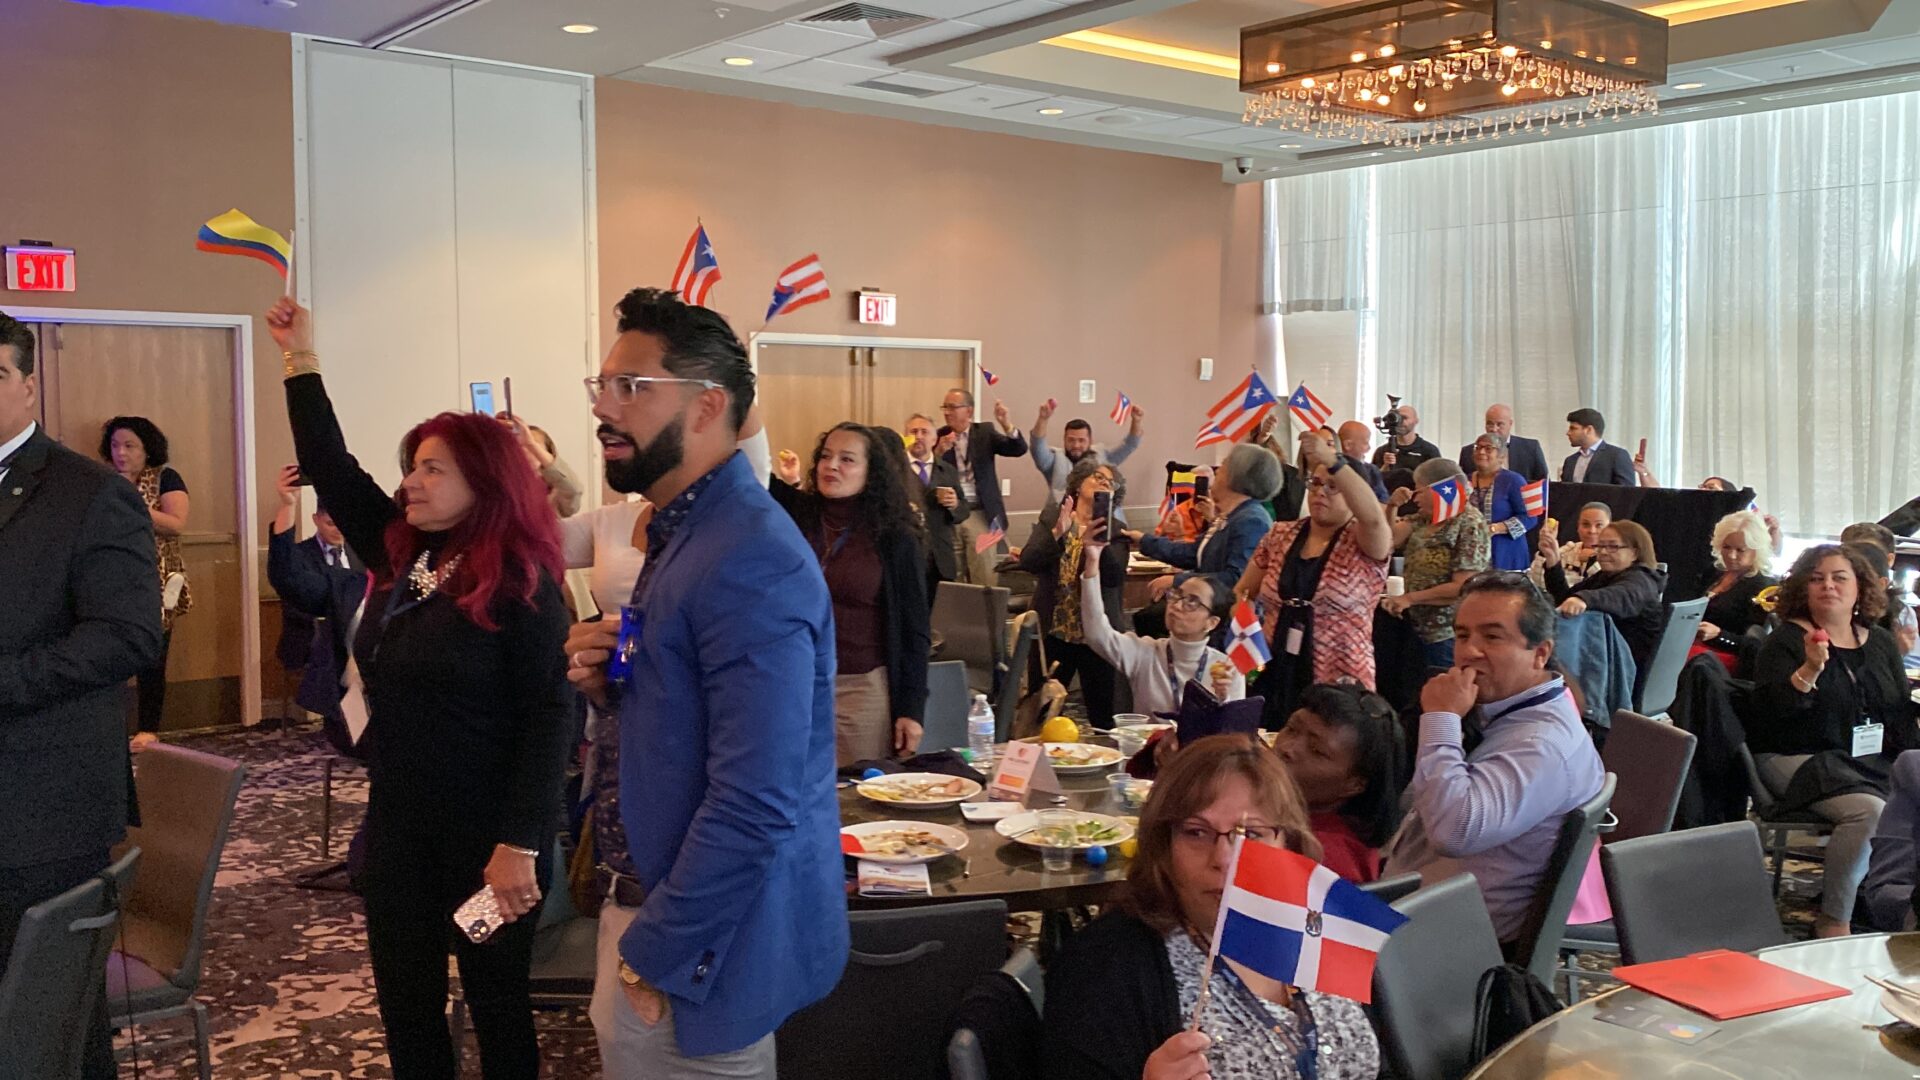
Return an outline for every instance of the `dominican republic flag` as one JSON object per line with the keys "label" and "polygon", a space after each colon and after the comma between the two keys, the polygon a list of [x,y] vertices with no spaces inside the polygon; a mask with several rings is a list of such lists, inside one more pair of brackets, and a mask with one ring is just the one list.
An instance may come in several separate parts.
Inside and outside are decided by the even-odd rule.
{"label": "dominican republic flag", "polygon": [[766,320],[806,305],[829,299],[831,294],[817,254],[810,254],[782,271],[776,282]]}
{"label": "dominican republic flag", "polygon": [[1406,916],[1302,854],[1236,837],[1213,941],[1218,954],[1291,986],[1370,1003],[1372,975],[1379,952],[1392,932],[1408,921]]}
{"label": "dominican republic flag", "polygon": [[714,251],[703,225],[699,224],[689,239],[674,273],[671,287],[686,303],[696,306],[706,306],[706,299],[714,284],[721,280],[721,274]]}
{"label": "dominican republic flag", "polygon": [[1276,404],[1276,400],[1256,372],[1249,372],[1245,379],[1210,410],[1196,440],[1196,449],[1223,441],[1237,441],[1254,428]]}
{"label": "dominican republic flag", "polygon": [[1003,520],[997,518],[992,521],[988,530],[980,534],[975,540],[976,554],[983,554],[1005,539],[1005,528]]}
{"label": "dominican republic flag", "polygon": [[1450,479],[1433,485],[1430,489],[1432,500],[1431,523],[1437,525],[1457,516],[1465,510],[1469,504],[1467,493],[1459,479]]}
{"label": "dominican republic flag", "polygon": [[1132,402],[1126,394],[1119,392],[1115,406],[1110,413],[1111,420],[1116,424],[1126,423],[1131,417],[1133,410]]}
{"label": "dominican republic flag", "polygon": [[1308,431],[1316,431],[1326,425],[1332,414],[1332,409],[1323,402],[1302,382],[1289,397],[1288,406],[1291,413]]}
{"label": "dominican republic flag", "polygon": [[987,386],[995,386],[1000,381],[998,376],[981,366],[980,373]]}
{"label": "dominican republic flag", "polygon": [[1531,518],[1543,515],[1547,512],[1549,483],[1546,477],[1523,486],[1521,493],[1527,513]]}
{"label": "dominican republic flag", "polygon": [[1230,638],[1227,654],[1229,658],[1243,675],[1249,675],[1263,667],[1271,658],[1270,648],[1265,638],[1259,618],[1250,602],[1240,600],[1231,611]]}

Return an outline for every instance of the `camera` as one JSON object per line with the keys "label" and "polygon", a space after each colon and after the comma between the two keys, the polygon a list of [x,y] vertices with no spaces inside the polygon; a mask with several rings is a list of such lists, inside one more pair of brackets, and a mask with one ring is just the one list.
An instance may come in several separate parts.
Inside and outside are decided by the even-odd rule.
{"label": "camera", "polygon": [[1385,414],[1372,420],[1372,425],[1390,439],[1397,439],[1406,432],[1406,420],[1397,410],[1402,398],[1388,394],[1389,408]]}
{"label": "camera", "polygon": [[1243,156],[1234,158],[1234,165],[1238,173],[1243,176],[1249,174],[1252,168],[1253,161],[1250,157]]}

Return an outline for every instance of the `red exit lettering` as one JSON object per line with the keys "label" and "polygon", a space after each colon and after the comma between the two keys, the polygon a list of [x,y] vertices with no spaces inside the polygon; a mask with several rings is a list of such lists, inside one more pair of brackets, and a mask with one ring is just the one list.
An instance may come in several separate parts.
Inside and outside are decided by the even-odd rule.
{"label": "red exit lettering", "polygon": [[70,249],[30,248],[6,248],[7,286],[10,290],[26,292],[70,292],[75,290],[75,255]]}

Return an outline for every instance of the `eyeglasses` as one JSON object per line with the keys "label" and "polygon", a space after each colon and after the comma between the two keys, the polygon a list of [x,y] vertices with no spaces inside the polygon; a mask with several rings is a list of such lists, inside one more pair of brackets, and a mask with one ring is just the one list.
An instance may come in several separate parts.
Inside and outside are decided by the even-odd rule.
{"label": "eyeglasses", "polygon": [[1311,491],[1331,491],[1336,489],[1335,482],[1330,478],[1322,478],[1315,477],[1305,480],[1305,486]]}
{"label": "eyeglasses", "polygon": [[591,402],[598,404],[603,395],[610,392],[616,403],[623,405],[629,404],[634,400],[642,386],[657,384],[684,384],[697,385],[704,389],[724,389],[719,383],[705,379],[673,377],[655,377],[625,374],[610,376],[585,378],[583,382]]}
{"label": "eyeglasses", "polygon": [[1279,843],[1283,836],[1282,830],[1271,825],[1250,824],[1223,831],[1219,831],[1198,822],[1185,822],[1175,827],[1173,836],[1176,843],[1198,848],[1212,848],[1221,840],[1230,840],[1237,834],[1243,834],[1247,840],[1258,843],[1273,844]]}
{"label": "eyeglasses", "polygon": [[1627,550],[1629,546],[1625,544],[1615,543],[1596,542],[1588,546],[1589,550],[1596,552],[1611,552]]}
{"label": "eyeglasses", "polygon": [[1169,611],[1178,608],[1189,610],[1208,610],[1209,602],[1205,599],[1177,590],[1167,592],[1166,605]]}
{"label": "eyeglasses", "polygon": [[943,404],[940,408],[943,413],[959,411],[973,407],[965,404]]}

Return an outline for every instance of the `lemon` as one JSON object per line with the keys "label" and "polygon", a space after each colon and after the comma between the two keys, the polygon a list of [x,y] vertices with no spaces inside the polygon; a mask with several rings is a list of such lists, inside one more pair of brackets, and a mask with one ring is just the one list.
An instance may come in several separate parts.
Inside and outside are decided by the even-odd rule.
{"label": "lemon", "polygon": [[1117,844],[1117,849],[1122,856],[1131,859],[1137,854],[1138,846],[1137,838],[1129,838]]}
{"label": "lemon", "polygon": [[1041,732],[1043,742],[1062,743],[1072,743],[1080,741],[1078,727],[1072,718],[1065,716],[1054,716],[1043,725]]}

